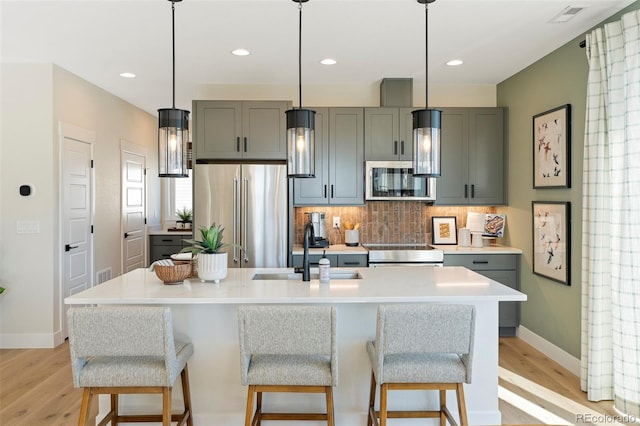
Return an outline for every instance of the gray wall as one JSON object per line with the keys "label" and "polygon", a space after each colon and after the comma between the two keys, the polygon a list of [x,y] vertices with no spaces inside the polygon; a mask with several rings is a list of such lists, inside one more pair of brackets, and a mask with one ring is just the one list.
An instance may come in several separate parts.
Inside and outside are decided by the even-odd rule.
{"label": "gray wall", "polygon": [[[525,69],[499,84],[497,88],[497,105],[508,108],[508,152],[509,178],[508,196],[509,206],[503,210],[508,214],[509,229],[506,244],[523,249],[522,268],[522,291],[528,295],[528,301],[523,303],[521,325],[576,357],[580,357],[581,299],[581,270],[582,182],[583,146],[588,65],[584,50],[578,46],[584,35],[573,40]],[[533,189],[532,178],[532,116],[564,104],[571,104],[572,113],[571,140],[571,189]],[[571,201],[571,286],[566,286],[532,273],[532,225],[531,204],[532,200],[543,201]],[[621,12],[609,18],[606,22],[618,19],[624,13],[640,8],[639,0]]]}

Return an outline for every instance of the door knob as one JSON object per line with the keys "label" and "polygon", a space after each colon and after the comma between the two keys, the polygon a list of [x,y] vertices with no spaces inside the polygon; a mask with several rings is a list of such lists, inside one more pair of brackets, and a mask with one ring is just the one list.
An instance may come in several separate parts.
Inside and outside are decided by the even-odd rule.
{"label": "door knob", "polygon": [[69,252],[72,249],[78,248],[78,246],[71,246],[70,244],[66,244],[65,247],[65,252]]}

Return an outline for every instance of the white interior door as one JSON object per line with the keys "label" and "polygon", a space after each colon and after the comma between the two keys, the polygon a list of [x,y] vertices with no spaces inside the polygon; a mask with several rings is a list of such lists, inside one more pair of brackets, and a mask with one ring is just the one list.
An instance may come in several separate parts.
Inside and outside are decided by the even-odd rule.
{"label": "white interior door", "polygon": [[122,151],[122,219],[123,241],[123,273],[145,266],[145,208],[146,188],[145,169],[146,165],[144,156],[130,152]]}
{"label": "white interior door", "polygon": [[61,154],[61,173],[62,185],[61,216],[63,254],[62,259],[63,264],[62,271],[63,277],[62,281],[61,318],[63,338],[67,338],[66,313],[66,305],[64,305],[64,298],[91,287],[92,283],[93,253],[91,228],[93,215],[92,208],[92,187],[91,158],[92,147],[91,143],[79,140],[73,138],[72,133],[66,133],[63,127]]}

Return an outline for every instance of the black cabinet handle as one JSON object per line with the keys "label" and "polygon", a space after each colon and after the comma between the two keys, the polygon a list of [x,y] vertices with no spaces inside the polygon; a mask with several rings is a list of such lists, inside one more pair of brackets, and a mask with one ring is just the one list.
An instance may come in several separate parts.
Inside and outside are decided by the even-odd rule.
{"label": "black cabinet handle", "polygon": [[324,198],[327,198],[327,186],[325,183],[324,188]]}
{"label": "black cabinet handle", "polygon": [[398,151],[398,141],[394,141],[394,155],[397,155]]}
{"label": "black cabinet handle", "polygon": [[171,239],[162,239],[162,242],[173,242],[173,240]]}
{"label": "black cabinet handle", "polygon": [[359,266],[360,264],[360,262],[354,261],[346,261],[342,263],[346,266]]}
{"label": "black cabinet handle", "polygon": [[72,246],[68,244],[66,244],[65,247],[65,252],[67,252],[71,250],[72,249],[78,248],[78,246]]}
{"label": "black cabinet handle", "polygon": [[467,198],[468,196],[468,186],[466,183],[464,186],[464,198]]}
{"label": "black cabinet handle", "polygon": [[334,186],[332,183],[331,188],[331,198],[334,198]]}
{"label": "black cabinet handle", "polygon": [[244,152],[247,152],[247,137],[244,137]]}
{"label": "black cabinet handle", "polygon": [[240,152],[240,137],[237,137],[236,144],[236,151],[239,152]]}
{"label": "black cabinet handle", "polygon": [[489,262],[487,261],[473,260],[472,264],[488,264]]}
{"label": "black cabinet handle", "polygon": [[405,142],[403,141],[401,141],[401,155],[404,155],[405,154],[405,150],[404,145],[405,147]]}
{"label": "black cabinet handle", "polygon": [[473,183],[471,186],[471,198],[474,198],[475,196],[475,186]]}

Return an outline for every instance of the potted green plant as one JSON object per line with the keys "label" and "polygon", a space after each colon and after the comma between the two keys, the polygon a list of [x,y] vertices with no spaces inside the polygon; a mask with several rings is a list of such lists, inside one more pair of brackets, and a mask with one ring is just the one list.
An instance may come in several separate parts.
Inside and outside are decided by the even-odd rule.
{"label": "potted green plant", "polygon": [[190,252],[194,255],[197,255],[197,268],[198,276],[202,282],[207,281],[213,281],[217,283],[227,275],[227,253],[220,250],[226,247],[234,246],[242,249],[238,244],[227,244],[223,243],[223,236],[224,226],[213,223],[210,227],[203,226],[199,229],[201,240],[189,239],[183,240],[191,245],[180,250],[183,252]]}
{"label": "potted green plant", "polygon": [[[192,222],[193,217],[192,210],[186,207],[183,207],[183,208],[176,211],[176,216],[180,219],[176,222],[178,223],[182,223],[182,227],[185,228],[185,224],[191,224]],[[188,229],[191,226],[187,226]]]}

